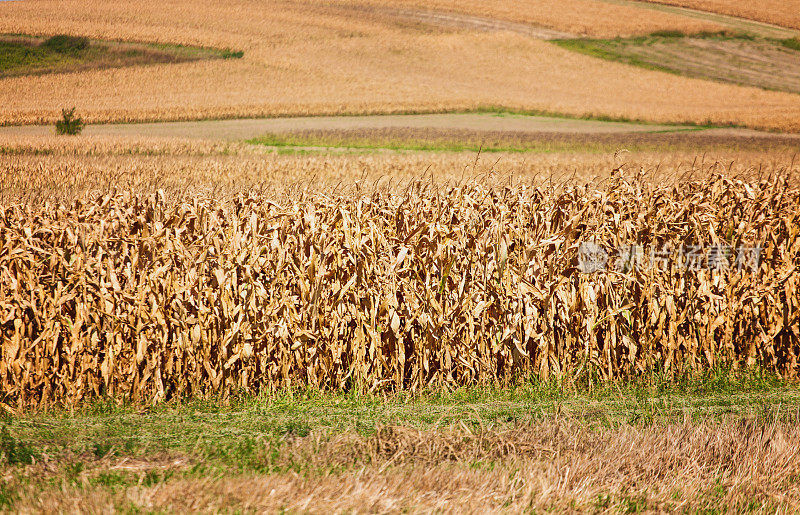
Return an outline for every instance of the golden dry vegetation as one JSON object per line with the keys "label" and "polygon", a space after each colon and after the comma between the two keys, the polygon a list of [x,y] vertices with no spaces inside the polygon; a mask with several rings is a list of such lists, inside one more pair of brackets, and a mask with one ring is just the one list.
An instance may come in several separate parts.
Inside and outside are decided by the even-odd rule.
{"label": "golden dry vegetation", "polygon": [[786,27],[800,28],[800,0],[764,0],[756,2],[752,2],[745,0],[648,0],[653,2],[684,7],[730,15],[765,22]]}
{"label": "golden dry vegetation", "polygon": [[[670,186],[617,175],[594,186],[579,186],[565,180],[494,187],[479,181],[447,187],[424,180],[395,193],[383,190],[297,194],[282,199],[252,190],[224,201],[194,196],[170,200],[160,191],[148,196],[124,192],[64,203],[3,204],[0,220],[0,318],[4,333],[0,370],[4,402],[19,408],[78,402],[104,395],[141,401],[265,391],[301,386],[328,389],[393,390],[509,381],[520,375],[554,376],[587,374],[602,378],[624,377],[662,369],[685,375],[717,366],[760,367],[794,379],[798,374],[800,227],[800,191],[778,174],[741,181],[715,175]],[[675,257],[664,267],[640,265],[589,275],[578,273],[577,248],[585,241],[595,241],[612,251],[624,245],[674,249]],[[760,262],[742,261],[737,249],[722,257],[727,268],[711,272],[686,256],[684,245],[764,247]]]}
{"label": "golden dry vegetation", "polygon": [[[695,80],[599,60],[571,52],[521,34],[435,27],[396,19],[376,8],[371,13],[343,4],[278,3],[269,8],[253,2],[214,4],[144,2],[27,2],[5,2],[0,5],[0,31],[44,34],[64,32],[100,38],[208,45],[245,51],[242,59],[162,65],[80,73],[4,79],[0,81],[0,123],[53,122],[62,107],[75,105],[87,122],[156,119],[184,119],[302,114],[465,110],[502,105],[509,108],[558,112],[580,116],[596,115],[667,122],[707,122],[796,131],[800,129],[800,105],[794,95]],[[644,9],[638,20],[661,15]],[[634,18],[619,15],[617,22]]]}
{"label": "golden dry vegetation", "polygon": [[[243,459],[272,464],[276,473],[205,475],[185,472],[195,464],[191,456],[171,454],[148,459],[106,457],[91,461],[74,478],[43,463],[28,467],[28,473],[45,485],[34,489],[15,479],[10,486],[23,491],[13,509],[24,512],[110,512],[125,507],[169,512],[230,511],[276,512],[317,510],[332,513],[366,511],[381,513],[407,512],[484,513],[499,511],[525,512],[530,510],[599,512],[748,511],[792,512],[800,509],[796,442],[800,439],[796,413],[781,420],[686,421],[652,425],[590,426],[566,415],[509,427],[490,426],[472,429],[463,424],[433,431],[391,426],[379,428],[374,435],[364,436],[350,432],[332,435],[317,430],[302,438],[287,436],[278,449],[257,447]],[[122,483],[103,487],[103,477]]]}
{"label": "golden dry vegetation", "polygon": [[[797,135],[649,126],[653,133],[548,133],[412,128],[310,130],[265,134],[261,143],[133,135],[43,136],[41,128],[12,128],[0,138],[0,511],[373,511],[377,512],[608,511],[795,511],[800,508],[798,381],[800,377],[800,193]],[[0,123],[50,122],[67,105],[91,122],[332,113],[463,110],[496,107],[677,122],[732,124],[800,132],[800,97],[643,70],[566,51],[510,23],[601,36],[640,34],[662,29],[717,30],[712,25],[654,11],[592,0],[503,2],[270,2],[96,2],[30,0],[0,3],[0,32],[67,33],[99,38],[202,45],[245,51],[243,58],[0,79]],[[586,242],[609,251],[607,267],[587,273]],[[419,13],[428,8],[450,17],[440,24]],[[494,152],[407,151],[479,148]],[[484,31],[485,18],[501,20]]]}
{"label": "golden dry vegetation", "polygon": [[[97,136],[72,138],[5,134],[0,139],[0,168],[3,172],[0,188],[0,202],[6,205],[16,203],[69,202],[126,190],[147,196],[162,188],[170,199],[196,195],[222,200],[253,190],[263,191],[276,199],[301,193],[355,193],[366,190],[401,191],[412,181],[423,179],[439,185],[482,179],[494,185],[520,182],[534,184],[544,181],[598,182],[608,177],[611,170],[621,166],[629,174],[641,170],[654,180],[670,184],[683,177],[702,177],[715,172],[748,179],[797,171],[800,165],[795,148],[778,137],[770,139],[714,136],[646,135],[546,135],[543,152],[485,153],[479,156],[474,152],[391,152],[378,149],[354,152],[343,150],[306,151],[289,149],[285,151],[233,142],[171,138]],[[423,131],[427,141],[435,146],[457,143],[464,145],[488,145],[493,141],[487,133],[448,131],[439,133]],[[526,146],[526,134],[500,134],[497,144]],[[389,131],[391,144],[401,144],[419,131]],[[564,138],[569,145],[568,151],[548,151],[552,141]],[[369,143],[377,147],[384,143],[380,131],[367,133]],[[326,137],[342,137],[340,132],[326,133]],[[667,148],[650,148],[657,144]]]}
{"label": "golden dry vegetation", "polygon": [[481,18],[509,21],[545,27],[580,36],[607,37],[642,35],[661,30],[678,30],[690,33],[722,30],[721,26],[709,21],[694,20],[668,13],[646,11],[632,6],[609,3],[599,0],[528,0],[523,2],[507,0],[492,2],[441,0],[422,1],[418,0],[402,0],[391,2],[383,0],[368,0],[365,2],[382,12],[406,13],[410,10],[435,11],[457,15],[464,13]]}

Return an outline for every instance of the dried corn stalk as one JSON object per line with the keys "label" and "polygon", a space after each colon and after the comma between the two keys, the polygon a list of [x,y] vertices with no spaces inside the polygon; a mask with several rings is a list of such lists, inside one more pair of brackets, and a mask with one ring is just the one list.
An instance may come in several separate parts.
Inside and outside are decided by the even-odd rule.
{"label": "dried corn stalk", "polygon": [[[659,368],[682,374],[721,364],[736,367],[758,365],[795,378],[799,373],[800,192],[780,178],[750,184],[717,176],[671,188],[614,179],[603,190],[581,187],[496,189],[475,185],[435,191],[420,184],[401,195],[388,193],[334,198],[319,196],[282,206],[258,196],[242,196],[232,203],[198,199],[170,204],[159,193],[148,198],[124,193],[58,207],[7,206],[0,208],[0,390],[5,403],[21,407],[54,403],[71,403],[103,395],[149,402],[180,396],[227,395],[237,391],[265,391],[304,385],[330,389],[418,389],[431,385],[462,385],[490,381],[505,382],[520,374],[556,375],[588,373],[607,379]],[[760,268],[716,272],[677,265],[583,274],[577,270],[578,250],[585,241],[604,246],[764,245]]]}

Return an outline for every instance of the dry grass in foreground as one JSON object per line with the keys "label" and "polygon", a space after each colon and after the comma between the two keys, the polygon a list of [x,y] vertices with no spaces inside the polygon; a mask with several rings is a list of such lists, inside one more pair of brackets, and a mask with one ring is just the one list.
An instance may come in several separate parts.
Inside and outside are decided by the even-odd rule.
{"label": "dry grass in foreground", "polygon": [[[442,434],[397,428],[382,428],[375,437],[367,439],[346,435],[326,441],[317,434],[290,444],[280,455],[288,464],[303,464],[317,470],[349,468],[343,472],[316,474],[288,472],[263,475],[250,474],[172,479],[185,467],[186,460],[174,458],[139,461],[109,460],[107,473],[87,469],[58,489],[36,489],[14,501],[14,509],[25,511],[58,511],[101,512],[118,509],[141,509],[172,512],[233,510],[329,513],[359,512],[382,513],[412,512],[485,513],[490,511],[569,510],[628,513],[657,511],[792,512],[800,509],[800,469],[797,452],[800,436],[796,422],[765,425],[752,423],[708,424],[684,424],[646,428],[626,427],[598,430],[568,422],[552,422],[502,432],[453,430]],[[124,476],[126,472],[149,479],[138,485]],[[365,463],[352,471],[352,461]],[[105,487],[104,483],[119,484],[116,488]],[[171,479],[162,484],[165,473]]]}
{"label": "dry grass in foreground", "polygon": [[752,2],[745,0],[648,0],[657,3],[673,5],[714,12],[765,22],[786,27],[800,28],[800,0],[762,0],[758,2]]}
{"label": "dry grass in foreground", "polygon": [[421,512],[476,513],[535,510],[612,512],[675,511],[750,511],[791,512],[800,508],[800,416],[797,388],[765,377],[753,383],[741,382],[724,372],[716,379],[674,383],[609,384],[575,390],[567,384],[528,385],[506,390],[466,390],[409,397],[379,397],[303,392],[277,397],[238,399],[228,406],[217,402],[178,404],[151,409],[97,405],[74,412],[20,414],[5,418],[0,448],[0,507],[17,511],[186,511]]}
{"label": "dry grass in foreground", "polygon": [[[106,509],[131,498],[137,504],[175,511],[213,510],[220,506],[246,510],[335,512],[362,511],[382,513],[411,512],[485,513],[489,511],[576,510],[620,512],[717,510],[790,512],[800,509],[800,486],[797,447],[800,442],[800,431],[795,424],[787,423],[765,426],[745,423],[721,424],[689,424],[643,429],[627,427],[594,431],[579,424],[553,422],[497,433],[491,431],[472,433],[459,430],[440,434],[388,427],[370,439],[337,438],[311,450],[290,450],[302,454],[314,451],[318,466],[336,464],[360,452],[370,465],[355,471],[319,476],[295,474],[174,481],[168,487],[132,488],[125,497],[109,493],[95,498],[75,491],[81,509]],[[71,504],[58,494],[28,500],[30,508],[57,509]]]}
{"label": "dry grass in foreground", "polygon": [[[76,106],[86,122],[249,117],[286,115],[470,110],[493,107],[663,122],[733,124],[775,130],[800,131],[800,108],[795,95],[713,83],[592,59],[522,35],[505,32],[486,33],[404,22],[377,9],[371,13],[343,4],[281,2],[267,10],[258,2],[242,1],[224,5],[181,1],[168,4],[149,0],[143,3],[64,1],[8,2],[0,3],[0,32],[65,33],[100,38],[214,46],[245,51],[242,59],[195,62],[0,80],[0,124],[52,123],[65,105]],[[613,16],[617,24],[662,15],[644,8],[639,16]],[[568,20],[583,9],[567,9],[559,2],[558,15]],[[618,6],[595,1],[599,10],[613,12]],[[536,2],[528,11],[538,11]]]}

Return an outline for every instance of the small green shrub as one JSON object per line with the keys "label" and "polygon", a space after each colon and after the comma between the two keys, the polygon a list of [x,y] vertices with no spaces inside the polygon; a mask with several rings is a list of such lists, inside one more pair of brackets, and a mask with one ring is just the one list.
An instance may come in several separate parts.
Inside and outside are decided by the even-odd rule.
{"label": "small green shrub", "polygon": [[789,39],[785,39],[781,41],[781,42],[783,46],[791,49],[800,51],[800,38],[793,38]]}
{"label": "small green shrub", "polygon": [[662,30],[651,33],[650,35],[653,37],[672,38],[679,38],[686,37],[686,34],[680,31],[674,30]]}
{"label": "small green shrub", "polygon": [[25,443],[14,438],[9,432],[5,425],[0,430],[0,462],[4,462],[10,465],[23,464],[29,464],[33,463],[36,453]]}
{"label": "small green shrub", "polygon": [[57,35],[48,39],[42,43],[42,46],[51,50],[62,53],[66,53],[75,52],[83,50],[88,46],[89,42],[87,38],[65,35]]}
{"label": "small green shrub", "polygon": [[748,34],[725,30],[719,31],[702,31],[694,33],[687,33],[677,30],[661,30],[650,33],[650,37],[667,38],[684,38],[689,37],[705,39],[717,38],[728,39],[734,38],[752,40],[755,38]]}
{"label": "small green shrub", "polygon": [[14,504],[19,497],[19,495],[14,488],[7,484],[5,480],[0,480],[0,510],[6,511],[7,510],[10,512]]}
{"label": "small green shrub", "polygon": [[238,58],[242,58],[244,53],[243,51],[234,51],[229,49],[225,49],[222,53],[222,58],[225,59]]}
{"label": "small green shrub", "polygon": [[71,109],[62,109],[62,119],[56,122],[56,132],[60,135],[78,135],[83,129],[85,125],[81,117],[75,117],[75,107]]}

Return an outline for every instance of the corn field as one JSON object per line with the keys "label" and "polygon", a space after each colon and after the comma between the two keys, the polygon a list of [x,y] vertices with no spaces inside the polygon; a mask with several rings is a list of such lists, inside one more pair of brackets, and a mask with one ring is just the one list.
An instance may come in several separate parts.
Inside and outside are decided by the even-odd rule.
{"label": "corn field", "polygon": [[[759,366],[793,378],[800,372],[800,193],[785,176],[747,182],[716,176],[669,187],[616,176],[601,186],[546,185],[499,188],[476,184],[440,188],[416,182],[404,192],[337,196],[318,194],[281,201],[258,195],[240,195],[231,201],[197,198],[170,201],[163,195],[111,194],[68,205],[7,205],[0,208],[0,395],[8,408],[72,403],[104,396],[143,402],[307,386],[325,389],[393,390],[510,381],[522,376],[615,378],[656,370],[687,374],[720,365],[735,367]],[[636,266],[582,273],[579,250],[586,241],[601,247],[762,246],[759,265],[725,270],[687,267],[674,260],[661,267]]]}

